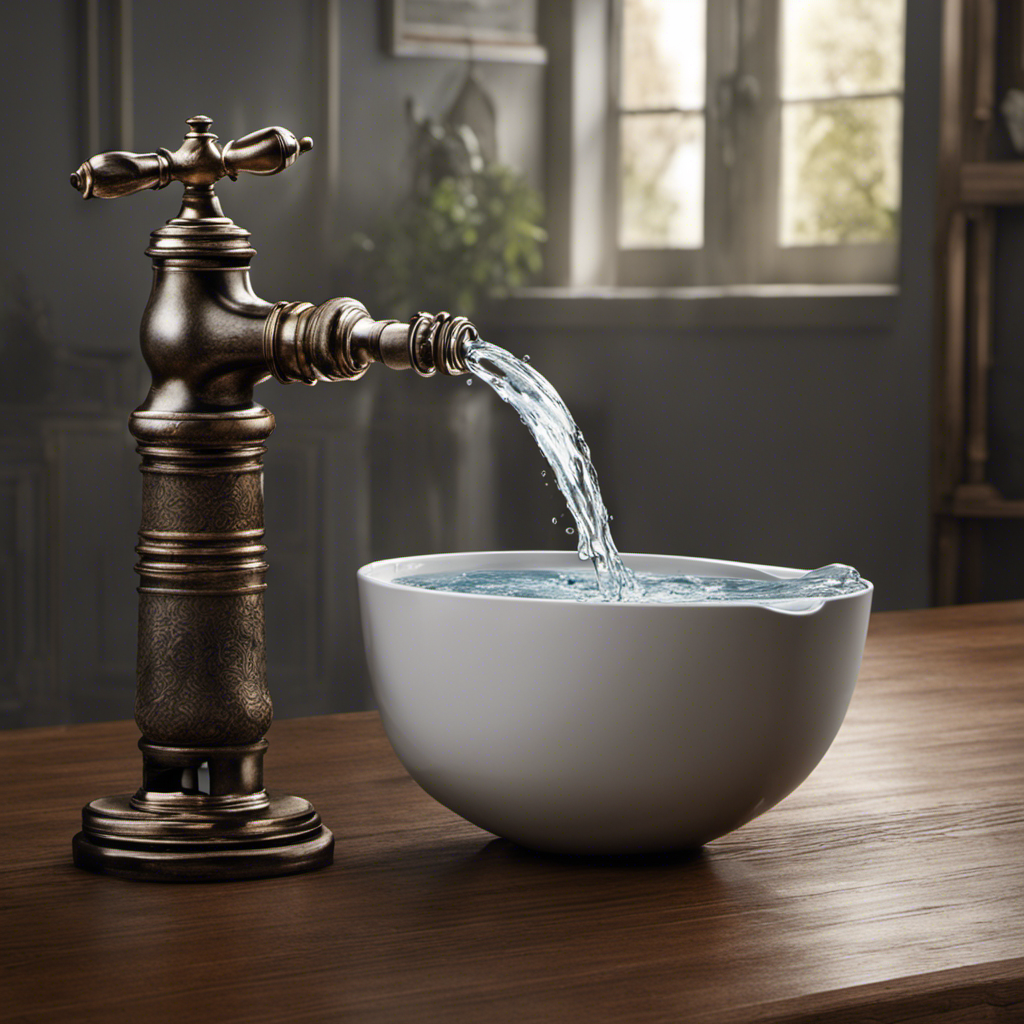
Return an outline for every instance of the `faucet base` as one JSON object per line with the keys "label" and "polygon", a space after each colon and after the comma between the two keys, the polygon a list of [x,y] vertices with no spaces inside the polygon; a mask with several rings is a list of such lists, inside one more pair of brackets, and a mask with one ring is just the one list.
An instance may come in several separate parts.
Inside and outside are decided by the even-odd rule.
{"label": "faucet base", "polygon": [[262,790],[262,762],[266,741],[244,747],[185,748],[161,746],[143,741],[144,785],[137,793],[103,797],[88,804],[82,811],[83,829],[72,839],[74,861],[79,867],[99,873],[138,880],[194,882],[268,877],[314,870],[333,863],[334,838],[307,799]]}

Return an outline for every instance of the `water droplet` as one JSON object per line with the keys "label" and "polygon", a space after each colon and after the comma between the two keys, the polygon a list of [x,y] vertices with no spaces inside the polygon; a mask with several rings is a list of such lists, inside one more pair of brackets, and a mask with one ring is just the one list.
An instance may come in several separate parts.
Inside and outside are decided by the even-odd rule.
{"label": "water droplet", "polygon": [[556,525],[558,521],[557,517],[553,517],[552,519],[552,523]]}
{"label": "water droplet", "polygon": [[467,382],[467,386],[471,386],[473,383],[473,378],[468,378],[466,384]]}
{"label": "water droplet", "polygon": [[541,476],[544,477],[546,477],[547,473],[546,469],[541,471]]}
{"label": "water droplet", "polygon": [[573,527],[567,527],[565,532],[569,535],[574,535],[575,531]]}
{"label": "water droplet", "polygon": [[524,354],[522,358],[523,358],[523,361],[528,362],[529,362],[531,358],[529,354]]}

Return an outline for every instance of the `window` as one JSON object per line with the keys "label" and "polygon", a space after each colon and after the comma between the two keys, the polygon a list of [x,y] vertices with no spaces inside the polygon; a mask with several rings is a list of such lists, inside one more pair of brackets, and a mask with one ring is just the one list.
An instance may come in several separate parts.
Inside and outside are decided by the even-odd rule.
{"label": "window", "polygon": [[898,244],[903,70],[904,0],[618,0],[611,37],[614,50],[613,165],[618,168],[615,213],[618,284],[677,285],[797,283],[883,283],[895,280]]}

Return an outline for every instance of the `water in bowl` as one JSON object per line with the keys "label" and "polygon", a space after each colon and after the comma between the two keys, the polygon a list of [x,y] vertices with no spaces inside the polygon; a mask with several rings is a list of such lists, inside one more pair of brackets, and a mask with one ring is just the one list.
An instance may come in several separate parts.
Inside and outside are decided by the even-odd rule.
{"label": "water in bowl", "polygon": [[[631,572],[637,587],[620,600],[664,604],[731,601],[744,602],[810,601],[861,591],[866,586],[857,571],[848,565],[832,564],[791,579],[758,579]],[[593,573],[537,569],[509,570],[492,569],[445,573],[428,573],[396,578],[393,582],[429,589],[465,594],[562,600],[593,601],[605,600]]]}

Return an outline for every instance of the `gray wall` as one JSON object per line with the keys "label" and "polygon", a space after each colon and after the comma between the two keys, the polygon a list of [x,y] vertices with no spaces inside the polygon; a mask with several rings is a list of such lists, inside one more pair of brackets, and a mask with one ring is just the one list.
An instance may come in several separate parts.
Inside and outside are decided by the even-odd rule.
{"label": "gray wall", "polygon": [[[852,325],[842,305],[819,299],[811,327],[803,314],[749,328],[736,321],[669,327],[622,307],[612,318],[565,302],[507,303],[488,318],[492,338],[531,357],[563,393],[587,434],[613,512],[619,547],[811,566],[837,560],[855,564],[878,585],[877,608],[920,606],[927,601],[928,389],[939,42],[938,4],[911,0],[908,31],[907,116],[901,293]],[[73,1],[5,7],[5,35],[13,44],[3,70],[12,142],[4,169],[5,293],[0,400],[0,725],[14,725],[131,715],[135,619],[133,558],[139,487],[126,415],[146,392],[136,333],[149,288],[148,233],[176,212],[176,187],[112,202],[82,202],[66,181],[83,157],[81,6]],[[458,381],[419,381],[377,369],[357,384],[312,389],[263,384],[257,397],[275,412],[279,424],[266,461],[269,545],[268,638],[272,694],[281,717],[369,706],[354,600],[353,569],[372,558],[446,548],[567,546],[557,500],[539,486],[541,465],[517,419],[492,396]],[[264,298],[321,299],[348,291],[344,240],[400,196],[407,180],[405,98],[413,95],[427,112],[440,112],[463,73],[453,61],[388,58],[379,44],[378,5],[368,0],[340,3],[340,173],[331,181],[325,171],[326,64],[322,5],[314,2],[134,4],[134,148],[175,147],[191,114],[208,113],[223,140],[271,123],[317,137],[318,148],[278,178],[230,181],[220,189],[226,212],[255,235],[254,286]],[[543,68],[482,64],[479,73],[498,100],[501,157],[542,181]],[[119,145],[105,116],[101,149]]]}

